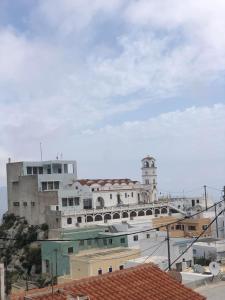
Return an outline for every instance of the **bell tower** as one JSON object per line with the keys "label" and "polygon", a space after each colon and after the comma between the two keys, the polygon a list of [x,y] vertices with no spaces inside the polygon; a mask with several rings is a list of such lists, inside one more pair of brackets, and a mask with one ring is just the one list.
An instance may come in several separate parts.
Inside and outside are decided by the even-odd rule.
{"label": "bell tower", "polygon": [[157,200],[157,171],[156,162],[155,158],[151,157],[152,156],[148,156],[144,158],[143,158],[141,162],[142,164],[142,169],[141,167],[142,173],[142,183],[144,186],[144,187],[149,194],[150,202],[158,201]]}

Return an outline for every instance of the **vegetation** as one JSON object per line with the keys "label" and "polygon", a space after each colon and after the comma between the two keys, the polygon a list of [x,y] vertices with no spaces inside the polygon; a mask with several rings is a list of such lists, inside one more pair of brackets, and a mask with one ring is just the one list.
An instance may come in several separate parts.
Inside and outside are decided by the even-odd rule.
{"label": "vegetation", "polygon": [[29,225],[27,221],[23,218],[19,218],[12,214],[5,214],[3,217],[2,223],[0,226],[0,237],[6,239],[1,241],[0,250],[0,261],[4,263],[6,267],[6,272],[5,276],[6,282],[6,292],[9,293],[12,284],[20,279],[27,279],[28,277],[33,281],[37,282],[38,287],[44,286],[49,283],[49,279],[46,278],[41,275],[41,250],[40,246],[37,241],[39,235],[47,239],[48,233],[48,225],[44,224],[37,226]]}

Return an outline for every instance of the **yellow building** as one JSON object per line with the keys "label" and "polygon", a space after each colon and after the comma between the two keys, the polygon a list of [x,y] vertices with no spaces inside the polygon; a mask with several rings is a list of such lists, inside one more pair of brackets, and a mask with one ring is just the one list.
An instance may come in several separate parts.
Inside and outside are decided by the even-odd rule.
{"label": "yellow building", "polygon": [[[201,234],[204,229],[206,229],[209,224],[210,224],[211,220],[210,218],[188,218],[181,221],[180,222],[178,218],[171,216],[167,216],[163,217],[155,218],[153,220],[153,227],[157,227],[165,225],[170,223],[174,223],[170,225],[169,226],[169,232],[171,237],[196,237]],[[202,236],[205,237],[211,236],[211,227],[209,227],[204,233]],[[165,231],[167,227],[162,227],[158,230],[162,231]]]}
{"label": "yellow building", "polygon": [[103,249],[95,249],[83,251],[79,252],[79,254],[70,256],[70,276],[62,276],[58,278],[58,282],[60,283],[76,279],[79,279],[91,276],[100,275],[105,273],[109,273],[114,271],[123,269],[126,261],[136,258],[140,256],[140,249],[133,249],[118,247],[119,248]]}

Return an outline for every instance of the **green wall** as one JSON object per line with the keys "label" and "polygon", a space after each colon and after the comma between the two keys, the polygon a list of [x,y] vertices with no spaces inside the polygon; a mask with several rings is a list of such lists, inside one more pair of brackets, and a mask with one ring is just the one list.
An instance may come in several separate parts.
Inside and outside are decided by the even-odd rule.
{"label": "green wall", "polygon": [[[80,250],[86,250],[94,248],[101,248],[124,247],[128,247],[127,236],[116,236],[112,237],[108,234],[104,232],[105,228],[101,227],[102,228],[91,227],[93,228],[86,228],[70,230],[65,230],[61,235],[60,239],[69,240],[72,241],[55,241],[47,240],[41,243],[42,259],[42,263],[45,264],[47,259],[49,263],[49,273],[51,273],[53,268],[53,275],[56,275],[56,267],[57,269],[57,275],[60,276],[70,273],[69,260],[68,248],[73,248],[73,254],[77,254]],[[91,240],[80,241],[78,239],[89,239]]]}

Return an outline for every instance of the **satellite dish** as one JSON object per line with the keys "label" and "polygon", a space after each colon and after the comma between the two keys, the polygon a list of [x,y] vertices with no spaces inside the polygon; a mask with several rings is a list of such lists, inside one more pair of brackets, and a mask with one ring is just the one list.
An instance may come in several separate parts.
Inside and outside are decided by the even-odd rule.
{"label": "satellite dish", "polygon": [[216,262],[211,262],[209,265],[209,269],[211,273],[215,276],[219,274],[218,273],[220,272],[220,265]]}
{"label": "satellite dish", "polygon": [[196,264],[195,264],[193,268],[195,273],[204,273],[204,267],[200,265]]}

